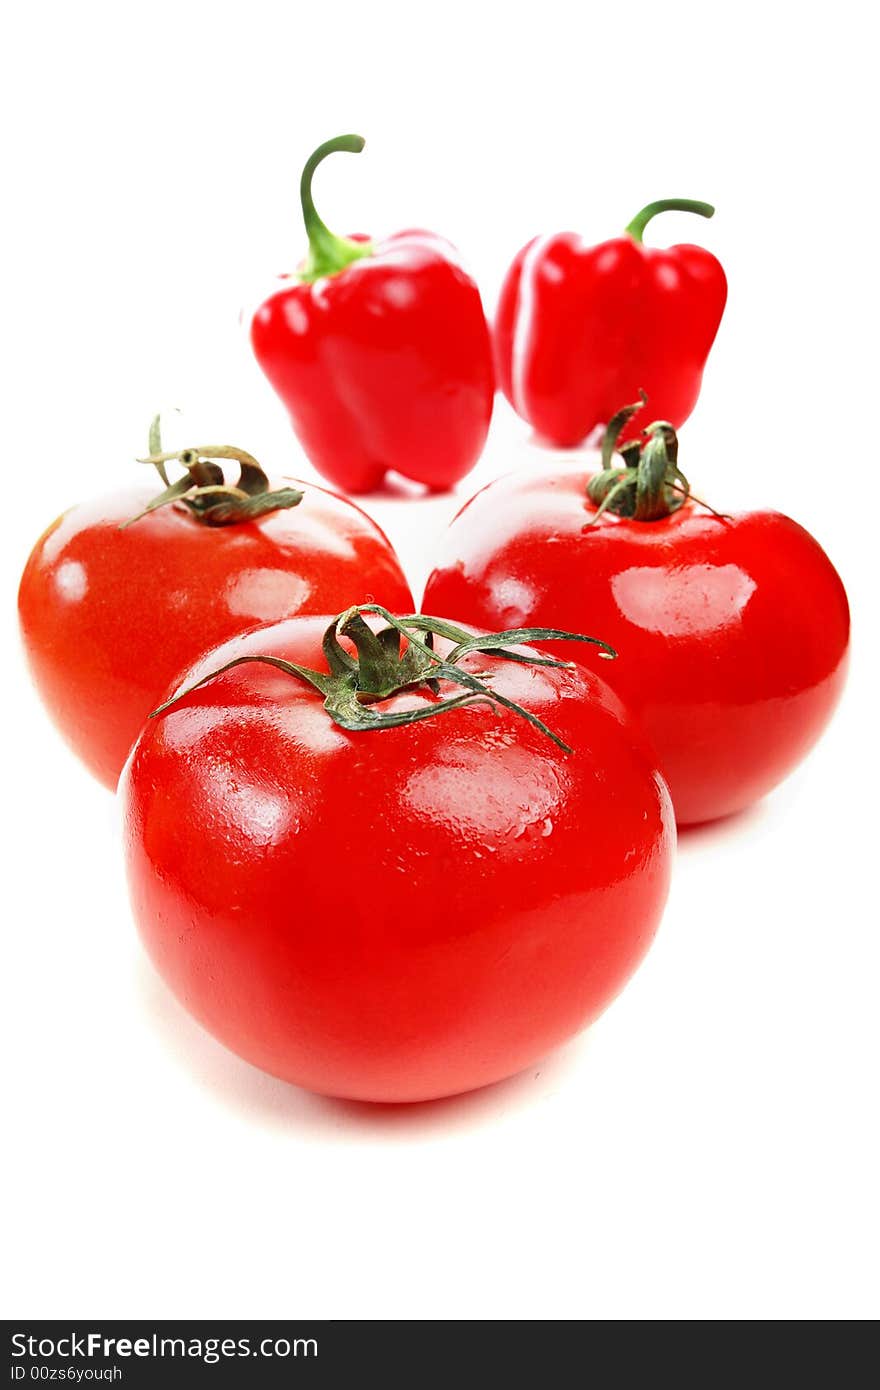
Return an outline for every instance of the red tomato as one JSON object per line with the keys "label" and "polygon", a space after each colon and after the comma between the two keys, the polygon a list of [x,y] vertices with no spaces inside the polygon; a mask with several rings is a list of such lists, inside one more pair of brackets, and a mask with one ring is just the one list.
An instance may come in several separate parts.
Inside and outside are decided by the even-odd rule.
{"label": "red tomato", "polygon": [[[486,627],[541,623],[550,615],[562,627],[598,632],[619,651],[619,659],[608,667],[606,677],[646,730],[671,791],[679,824],[697,823],[736,812],[765,794],[791,771],[817,739],[835,707],[844,681],[849,632],[848,606],[842,583],[823,550],[805,530],[784,515],[766,511],[721,518],[690,500],[669,515],[646,523],[607,510],[589,527],[597,509],[587,497],[583,465],[507,476],[480,491],[453,520],[425,593],[425,611],[454,611],[465,621]],[[581,652],[559,648],[577,660]]]}
{"label": "red tomato", "polygon": [[18,593],[20,622],[32,675],[52,718],[72,748],[103,783],[113,789],[127,755],[146,718],[177,676],[205,650],[254,625],[297,613],[327,612],[372,597],[407,612],[413,607],[410,592],[391,544],[375,523],[355,505],[312,484],[299,484],[305,495],[298,506],[227,525],[206,525],[179,504],[164,506],[123,529],[119,526],[139,513],[156,491],[147,484],[76,506],[55,521],[37,543],[27,563]]}
{"label": "red tomato", "polygon": [[[225,1045],[268,1072],[316,1092],[371,1101],[417,1101],[472,1089],[517,1072],[591,1021],[620,989],[649,946],[666,896],[674,835],[669,796],[614,694],[588,669],[525,666],[489,654],[463,658],[465,671],[482,673],[497,694],[521,703],[571,746],[568,754],[520,715],[481,699],[418,722],[373,732],[348,731],[331,722],[320,693],[269,666],[249,662],[217,676],[150,721],[139,738],[121,781],[128,874],[136,922],[155,966],[186,1008]],[[239,637],[197,663],[185,686],[238,655],[260,653],[324,669],[320,637],[327,620],[297,618]],[[440,698],[423,685],[365,707],[384,714],[426,710]]]}

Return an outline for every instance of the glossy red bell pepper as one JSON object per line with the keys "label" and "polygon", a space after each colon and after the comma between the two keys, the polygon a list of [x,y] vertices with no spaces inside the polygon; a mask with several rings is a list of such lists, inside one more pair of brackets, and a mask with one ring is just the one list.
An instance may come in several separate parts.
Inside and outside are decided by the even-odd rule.
{"label": "glossy red bell pepper", "polygon": [[289,411],[294,430],[315,468],[342,490],[359,493],[376,489],[391,470],[439,491],[449,488],[472,468],[483,449],[491,418],[494,390],[490,335],[476,284],[464,271],[451,244],[427,231],[404,231],[377,243],[361,236],[342,239],[330,232],[316,212],[311,193],[312,176],[324,157],[335,151],[361,152],[364,140],[348,134],[322,144],[306,163],[301,179],[301,201],[309,245],[308,256],[297,272],[284,278],[256,312],[250,329],[256,359]]}
{"label": "glossy red bell pepper", "polygon": [[701,247],[680,244],[663,251],[641,244],[646,225],[657,213],[669,210],[691,211],[710,218],[715,210],[710,205],[689,200],[665,200],[647,205],[618,238],[591,247],[576,233],[561,233],[533,240],[519,252],[507,274],[499,301],[494,337],[497,382],[515,409],[545,440],[563,447],[575,446],[612,418],[621,400],[634,398],[642,390],[648,394],[652,415],[679,427],[697,404],[704,365],[721,320],[727,296],[726,276],[717,258]]}

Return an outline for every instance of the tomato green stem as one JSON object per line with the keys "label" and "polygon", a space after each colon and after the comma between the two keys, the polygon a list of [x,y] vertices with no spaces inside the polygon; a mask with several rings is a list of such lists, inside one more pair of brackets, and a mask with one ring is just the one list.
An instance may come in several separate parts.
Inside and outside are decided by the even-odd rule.
{"label": "tomato green stem", "polygon": [[[256,459],[244,450],[228,445],[193,446],[173,453],[162,450],[160,417],[156,415],[151,425],[149,435],[149,455],[137,461],[151,464],[157,471],[165,487],[141,512],[121,524],[119,529],[124,529],[148,514],[171,503],[176,503],[186,508],[195,519],[210,526],[222,526],[256,519],[273,511],[298,506],[304,494],[297,488],[271,489],[268,477]],[[236,484],[226,483],[222,465],[224,461],[238,464],[239,476]],[[169,480],[165,465],[170,462],[179,463],[185,470],[183,476],[173,483]]]}
{"label": "tomato green stem", "polygon": [[[631,440],[618,447],[619,437],[631,419],[648,401],[643,391],[640,401],[621,408],[608,424],[601,444],[602,470],[589,480],[587,493],[597,510],[586,526],[592,526],[606,510],[641,522],[660,520],[684,505],[690,495],[690,485],[678,467],[678,440],[674,428],[667,421],[655,421],[645,429],[643,442]],[[621,462],[615,465],[615,454]]]}
{"label": "tomato green stem", "polygon": [[[533,713],[490,687],[489,677],[460,666],[461,659],[473,653],[487,653],[523,664],[571,669],[572,663],[515,648],[531,641],[564,640],[593,644],[605,657],[614,658],[615,651],[599,639],[551,628],[520,628],[492,634],[474,634],[442,619],[421,614],[397,618],[378,604],[357,605],[336,616],[325,631],[322,648],[329,669],[324,673],[275,657],[256,654],[235,658],[181,690],[152,713],[156,718],[196,689],[224,673],[245,663],[265,663],[307,684],[323,696],[326,713],[339,727],[354,732],[380,731],[417,723],[479,699],[502,707],[523,718],[568,754],[573,750]],[[412,708],[380,710],[374,706],[397,693],[427,687],[435,701]],[[434,636],[454,644],[444,656],[433,650]],[[375,615],[388,625],[375,631],[364,620],[364,615]],[[440,698],[440,681],[459,687],[457,693]],[[342,636],[353,642],[357,655],[353,658],[340,642]]]}
{"label": "tomato green stem", "polygon": [[705,202],[686,199],[666,199],[653,202],[644,207],[628,225],[624,231],[636,241],[641,244],[645,229],[650,221],[659,214],[666,211],[680,211],[693,213],[711,219],[715,211],[713,206]]}
{"label": "tomato green stem", "polygon": [[360,153],[366,144],[362,136],[351,134],[336,137],[320,145],[305,163],[300,182],[300,195],[304,222],[309,241],[309,252],[304,266],[299,273],[299,278],[308,282],[337,273],[353,262],[372,254],[373,249],[371,244],[337,236],[328,229],[316,210],[312,193],[312,182],[315,171],[326,157],[335,152]]}

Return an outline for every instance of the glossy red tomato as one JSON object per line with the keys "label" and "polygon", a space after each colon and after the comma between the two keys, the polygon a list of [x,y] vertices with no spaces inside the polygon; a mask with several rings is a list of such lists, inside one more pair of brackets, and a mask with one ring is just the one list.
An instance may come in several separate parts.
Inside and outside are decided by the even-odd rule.
{"label": "glossy red tomato", "polygon": [[764,510],[721,519],[691,500],[666,517],[643,522],[607,511],[593,524],[597,508],[587,497],[584,465],[511,475],[487,486],[463,508],[450,527],[424,596],[425,611],[455,611],[463,620],[487,627],[542,623],[550,614],[559,626],[598,633],[619,651],[619,659],[607,668],[607,678],[646,730],[671,790],[679,824],[698,823],[735,812],[767,793],[796,766],[819,736],[836,705],[844,681],[849,633],[848,605],[842,583],[824,551],[806,531],[784,515]]}
{"label": "glossy red tomato", "polygon": [[[674,832],[668,795],[614,694],[588,669],[523,666],[494,655],[468,655],[460,662],[466,672],[481,672],[496,693],[522,704],[572,747],[568,754],[517,713],[480,699],[401,727],[351,732],[331,721],[319,692],[266,664],[245,664],[217,676],[149,722],[132,753],[121,782],[130,891],[139,931],[159,972],[188,1010],[224,1044],[264,1070],[316,1092],[374,1101],[417,1101],[471,1089],[515,1073],[590,1022],[620,989],[650,944],[667,892]],[[300,618],[249,633],[202,659],[185,684],[245,653],[278,656],[327,671],[320,651],[324,621]],[[394,716],[435,706],[440,696],[423,685],[361,708]]]}
{"label": "glossy red tomato", "polygon": [[146,483],[72,508],[56,520],[38,541],[26,565],[19,591],[20,623],[32,675],[53,720],[76,753],[105,785],[114,788],[126,757],[145,719],[176,677],[205,650],[254,625],[292,614],[332,611],[371,597],[405,611],[413,606],[408,586],[389,541],[371,519],[353,504],[312,484],[298,484],[305,496],[298,506],[227,525],[207,525],[179,504],[164,506],[122,530],[119,525],[137,515],[156,491]]}

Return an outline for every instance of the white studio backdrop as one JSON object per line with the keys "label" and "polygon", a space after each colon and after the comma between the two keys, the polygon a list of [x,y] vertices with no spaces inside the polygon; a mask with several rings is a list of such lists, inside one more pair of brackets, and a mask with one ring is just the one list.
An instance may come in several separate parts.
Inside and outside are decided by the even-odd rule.
{"label": "white studio backdrop", "polygon": [[[876,500],[872,416],[877,401],[874,89],[865,6],[648,4],[438,5],[165,4],[114,6],[11,5],[3,31],[3,323],[6,673],[3,693],[6,883],[3,984],[9,1121],[2,1156],[7,1238],[5,1315],[132,1317],[850,1318],[877,1315],[876,927]],[[112,799],[81,770],[53,733],[26,681],[15,632],[14,588],[31,543],[64,506],[130,479],[154,409],[182,406],[178,444],[209,437],[242,444],[278,474],[313,476],[247,349],[238,313],[303,252],[296,186],[302,161],[317,143],[346,129],[366,135],[365,153],[329,160],[315,182],[319,210],[338,232],[430,226],[458,243],[491,308],[507,261],[533,233],[572,226],[597,241],[616,234],[646,201],[672,195],[715,202],[713,222],[668,214],[649,229],[649,241],[701,240],[725,263],[731,295],[697,410],[681,433],[682,459],[696,493],[722,508],[777,506],[813,530],[841,572],[853,602],[854,656],[849,692],[823,743],[784,787],[744,817],[683,836],[671,900],[653,952],[627,990],[591,1032],[513,1081],[458,1100],[392,1110],[323,1101],[266,1078],[225,1052],[184,1016],[144,961],[127,910]],[[385,496],[364,504],[391,533],[418,593],[439,529],[482,480],[543,461],[525,426],[499,401],[487,454],[455,496],[420,503]]]}

